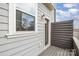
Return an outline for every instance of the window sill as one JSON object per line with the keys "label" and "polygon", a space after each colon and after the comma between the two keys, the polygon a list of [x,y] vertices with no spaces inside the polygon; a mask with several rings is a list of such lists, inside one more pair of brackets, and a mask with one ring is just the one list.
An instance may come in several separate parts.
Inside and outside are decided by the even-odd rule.
{"label": "window sill", "polygon": [[6,34],[6,36],[8,39],[12,38],[25,37],[26,36],[27,38],[30,34],[30,36],[37,34],[39,32],[34,31],[30,31],[26,32],[27,31],[17,31],[16,33],[12,34]]}

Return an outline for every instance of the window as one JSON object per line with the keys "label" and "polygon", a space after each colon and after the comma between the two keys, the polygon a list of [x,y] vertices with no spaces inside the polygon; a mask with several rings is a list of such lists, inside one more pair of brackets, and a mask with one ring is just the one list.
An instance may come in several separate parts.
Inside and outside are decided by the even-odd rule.
{"label": "window", "polygon": [[16,10],[16,31],[35,31],[35,17],[26,13],[22,12],[23,11]]}
{"label": "window", "polygon": [[35,3],[15,3],[17,4],[13,3],[10,3],[9,6],[9,35],[18,34],[22,34],[26,33],[24,34],[28,33],[32,33],[37,32],[37,4]]}

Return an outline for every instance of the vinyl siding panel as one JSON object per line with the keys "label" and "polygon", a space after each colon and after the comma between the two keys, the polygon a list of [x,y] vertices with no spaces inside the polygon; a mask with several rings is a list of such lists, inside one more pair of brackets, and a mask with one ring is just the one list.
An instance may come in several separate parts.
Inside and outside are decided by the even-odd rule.
{"label": "vinyl siding panel", "polygon": [[0,23],[2,23],[7,24],[8,22],[8,17],[6,17],[0,16]]}
{"label": "vinyl siding panel", "polygon": [[0,23],[0,30],[3,31],[7,31],[8,29],[8,24],[6,24],[2,23],[1,25]]}
{"label": "vinyl siding panel", "polygon": [[8,15],[8,10],[1,8],[0,9],[0,15],[4,17],[7,17]]}
{"label": "vinyl siding panel", "polygon": [[0,38],[5,37],[5,34],[9,33],[7,32],[9,31],[0,31]]}
{"label": "vinyl siding panel", "polygon": [[9,8],[8,4],[4,3],[0,3],[0,40],[4,39],[2,38],[6,36],[4,35],[8,33],[8,8]]}
{"label": "vinyl siding panel", "polygon": [[[6,56],[4,55],[12,56],[16,56],[14,55],[19,56],[28,56],[26,55],[30,56],[39,55],[40,52],[44,49],[45,45],[45,29],[44,20],[41,21],[41,17],[42,13],[43,13],[49,17],[49,19],[51,14],[49,13],[50,11],[42,4],[38,4],[38,13],[37,11],[38,15],[37,17],[39,18],[37,19],[38,27],[37,25],[38,32],[33,33],[19,34],[4,36],[9,33],[7,32],[9,31],[8,28],[8,24],[9,18],[8,20],[9,15],[8,17],[9,11],[8,10],[9,6],[6,4],[0,4],[0,7],[1,7],[0,9],[1,13],[0,14],[1,14],[0,19],[1,17],[0,21],[1,19],[0,24],[0,28],[1,26],[0,31],[0,38],[1,36],[0,41],[0,55]],[[1,9],[3,8],[4,8],[5,9]]]}
{"label": "vinyl siding panel", "polygon": [[[5,3],[0,3],[0,43],[2,43],[3,44],[4,42],[7,42],[6,36],[5,35],[8,34],[8,9],[9,7],[8,4]],[[0,49],[2,49],[0,48]],[[0,46],[1,47],[1,46]],[[7,47],[6,47],[7,48]]]}
{"label": "vinyl siding panel", "polygon": [[[4,51],[1,52],[0,53],[2,53],[3,55],[18,55],[24,51],[26,51],[27,49],[31,49],[32,47],[34,47],[34,46],[38,46],[38,42],[37,42],[38,40],[37,40],[34,38],[35,40],[33,40],[31,39],[31,40],[29,39],[29,41],[27,40],[26,41],[16,42],[17,43],[7,44],[7,45],[5,45],[2,48],[5,48]],[[10,46],[9,48],[6,49],[5,47],[7,46]],[[18,44],[18,43],[20,43]],[[21,43],[21,44],[20,44]],[[12,47],[11,47],[12,46]],[[33,51],[33,50],[32,51]],[[22,55],[22,54],[21,55]]]}
{"label": "vinyl siding panel", "polygon": [[0,8],[2,8],[8,10],[8,5],[9,7],[8,3],[0,3]]}

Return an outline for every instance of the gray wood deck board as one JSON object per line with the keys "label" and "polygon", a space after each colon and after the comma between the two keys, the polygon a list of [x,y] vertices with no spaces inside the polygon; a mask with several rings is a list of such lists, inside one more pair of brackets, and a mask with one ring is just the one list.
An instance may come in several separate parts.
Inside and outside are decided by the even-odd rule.
{"label": "gray wood deck board", "polygon": [[70,52],[71,49],[64,49],[53,46],[51,46],[48,48],[39,55],[40,56],[74,56],[74,54],[71,50]]}

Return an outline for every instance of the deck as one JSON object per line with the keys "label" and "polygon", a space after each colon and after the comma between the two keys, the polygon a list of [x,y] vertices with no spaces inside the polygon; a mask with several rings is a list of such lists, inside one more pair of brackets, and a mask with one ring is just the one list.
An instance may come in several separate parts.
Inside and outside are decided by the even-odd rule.
{"label": "deck", "polygon": [[71,49],[64,49],[53,46],[51,46],[48,48],[39,55],[40,56],[74,56],[74,51],[73,53]]}

